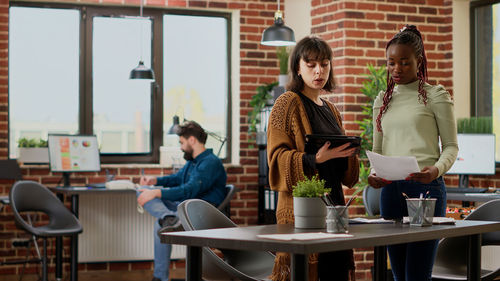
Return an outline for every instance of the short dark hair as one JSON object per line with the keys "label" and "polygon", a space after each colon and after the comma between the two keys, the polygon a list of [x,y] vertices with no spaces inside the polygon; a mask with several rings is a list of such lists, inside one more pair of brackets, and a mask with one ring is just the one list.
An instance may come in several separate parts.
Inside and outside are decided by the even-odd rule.
{"label": "short dark hair", "polygon": [[[300,59],[302,59],[307,62],[315,60],[316,61],[320,61],[327,59],[331,62],[333,58],[333,53],[328,43],[319,37],[311,36],[307,36],[298,42],[291,53],[289,62],[290,68],[290,81],[287,85],[287,89],[296,93],[302,91],[304,87],[304,81],[298,74]],[[334,79],[333,66],[332,64],[328,79],[323,89],[330,92],[335,89],[336,84]]]}
{"label": "short dark hair", "polygon": [[203,128],[197,123],[194,121],[185,121],[183,124],[179,125],[179,126],[176,131],[176,134],[185,138],[189,138],[191,136],[195,137],[199,142],[205,144],[207,139],[207,134]]}

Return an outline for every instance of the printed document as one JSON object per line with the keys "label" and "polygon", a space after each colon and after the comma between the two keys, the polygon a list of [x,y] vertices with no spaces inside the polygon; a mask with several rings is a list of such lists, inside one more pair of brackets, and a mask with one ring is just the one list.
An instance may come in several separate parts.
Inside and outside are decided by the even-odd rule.
{"label": "printed document", "polygon": [[386,156],[375,153],[370,151],[366,151],[367,156],[369,160],[371,166],[374,170],[377,176],[387,180],[403,180],[408,177],[411,173],[420,172],[420,170],[416,158],[413,156]]}
{"label": "printed document", "polygon": [[318,239],[339,238],[349,238],[354,236],[350,234],[337,234],[320,232],[316,232],[314,233],[304,233],[282,234],[265,234],[257,235],[257,237],[262,238],[268,239],[283,240],[289,241],[292,240],[314,240]]}

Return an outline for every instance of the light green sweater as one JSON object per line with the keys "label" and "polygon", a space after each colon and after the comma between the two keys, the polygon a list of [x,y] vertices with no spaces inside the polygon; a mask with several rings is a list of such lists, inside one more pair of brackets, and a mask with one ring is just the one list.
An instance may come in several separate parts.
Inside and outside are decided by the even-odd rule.
{"label": "light green sweater", "polygon": [[[427,93],[427,106],[420,101],[418,95],[418,80],[412,83],[404,85],[396,85],[387,111],[382,117],[382,133],[377,130],[376,120],[383,102],[384,92],[380,92],[374,102],[373,113],[373,151],[386,156],[415,156],[420,168],[433,165],[438,168],[440,177],[450,169],[457,157],[458,149],[456,130],[456,123],[454,115],[453,101],[449,93],[441,85],[433,86],[426,83],[424,87]],[[441,136],[442,152],[439,147],[439,138]]]}

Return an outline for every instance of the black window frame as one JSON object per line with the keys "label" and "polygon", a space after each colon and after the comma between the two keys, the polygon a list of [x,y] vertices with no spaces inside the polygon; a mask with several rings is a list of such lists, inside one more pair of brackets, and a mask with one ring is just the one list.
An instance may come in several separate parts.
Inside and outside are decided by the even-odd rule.
{"label": "black window frame", "polygon": [[[224,145],[227,153],[225,158],[221,160],[225,163],[231,163],[231,125],[232,121],[231,106],[232,98],[231,75],[231,39],[232,18],[229,12],[172,9],[164,7],[144,7],[142,16],[151,18],[152,24],[152,36],[151,65],[155,73],[156,81],[151,83],[150,149],[149,153],[100,153],[101,164],[150,163],[159,163],[159,149],[163,142],[163,22],[163,16],[167,14],[195,16],[219,17],[227,20],[227,67],[228,71],[227,84],[228,93],[227,100],[227,117],[226,124],[227,140]],[[80,29],[79,104],[79,118],[78,122],[79,134],[93,134],[93,118],[92,49],[93,17],[116,17],[139,16],[139,6],[120,6],[71,3],[46,3],[17,1],[9,3],[9,7],[17,6],[24,7],[69,9],[80,10]]]}

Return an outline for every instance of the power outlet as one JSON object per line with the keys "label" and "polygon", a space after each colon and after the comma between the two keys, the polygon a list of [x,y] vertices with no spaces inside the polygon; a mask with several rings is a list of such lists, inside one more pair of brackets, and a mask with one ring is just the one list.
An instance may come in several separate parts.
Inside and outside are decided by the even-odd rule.
{"label": "power outlet", "polygon": [[30,240],[28,239],[18,238],[14,238],[16,239],[12,239],[12,245],[15,247],[28,247],[30,242]]}

